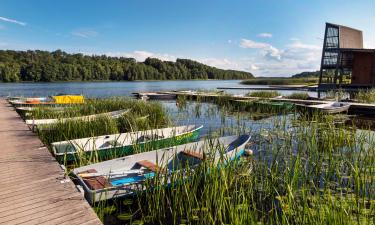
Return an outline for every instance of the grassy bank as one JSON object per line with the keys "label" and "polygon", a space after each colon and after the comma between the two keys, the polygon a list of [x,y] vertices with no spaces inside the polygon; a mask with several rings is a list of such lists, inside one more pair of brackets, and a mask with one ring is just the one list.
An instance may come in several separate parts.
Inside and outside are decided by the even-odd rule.
{"label": "grassy bank", "polygon": [[[248,118],[258,112],[264,115],[271,112],[270,107],[263,112],[259,105],[249,101],[245,105],[240,101],[232,101],[223,95],[215,104],[201,102],[199,98],[194,103],[185,97],[179,98],[177,118],[195,118],[196,122],[207,124],[213,118],[217,120],[213,129],[209,129],[207,136],[219,136],[234,134],[250,133],[252,137],[254,156],[241,157],[238,161],[217,167],[208,159],[203,161],[193,169],[189,168],[172,174],[170,178],[171,184],[166,183],[167,179],[162,179],[168,174],[160,173],[139,186],[149,191],[136,193],[133,197],[111,201],[101,202],[95,205],[94,209],[105,224],[373,224],[375,220],[375,137],[373,132],[366,130],[357,130],[353,124],[342,122],[340,116],[316,115],[306,119],[293,111],[283,111],[272,113],[273,117],[256,121]],[[149,128],[165,126],[169,121],[163,106],[154,102],[144,102],[127,99],[114,99],[112,100],[92,100],[96,112],[114,110],[116,105],[129,106],[140,116],[148,114],[153,116],[145,127]],[[46,137],[65,140],[73,137],[110,132],[118,132],[122,127],[124,130],[144,128],[122,125],[121,120],[110,120],[103,118],[93,123],[73,125],[61,125],[56,128],[58,134],[46,133]],[[86,111],[80,111],[76,114],[82,115]]]}
{"label": "grassy bank", "polygon": [[[263,123],[265,128],[260,132],[252,132],[254,156],[241,158],[238,162],[228,164],[217,169],[209,160],[203,162],[196,168],[172,175],[170,188],[164,188],[167,180],[159,178],[165,174],[160,174],[143,185],[151,191],[137,193],[135,197],[97,208],[99,213],[106,214],[108,223],[117,224],[121,223],[132,224],[371,224],[375,220],[375,171],[373,166],[375,162],[374,147],[374,135],[365,131],[359,131],[341,123],[335,126],[335,117],[318,115],[309,121],[296,115],[278,117]],[[233,116],[240,120],[233,132],[249,132],[249,128],[241,122],[248,119],[241,114]],[[107,213],[108,208],[114,210]],[[229,129],[226,125],[222,129]]]}
{"label": "grassy bank", "polygon": [[255,78],[242,81],[241,84],[250,85],[314,85],[318,84],[318,78],[281,78],[283,77],[278,78],[274,77],[275,78],[267,78],[263,77],[265,78]]}
{"label": "grassy bank", "polygon": [[[107,116],[102,116],[94,120],[89,121],[73,120],[57,123],[37,130],[40,139],[48,146],[54,142],[63,141],[81,138],[112,134],[138,131],[143,130],[163,128],[171,125],[171,121],[164,108],[159,102],[147,102],[126,98],[110,98],[106,99],[88,99],[85,104],[80,106],[75,106],[60,112],[51,111],[40,108],[35,111],[34,117],[39,118],[63,118],[93,114],[97,113],[108,112],[121,109],[129,109],[130,111],[119,118],[113,119]],[[79,162],[76,166],[80,166],[94,162],[98,160],[97,158],[88,158],[80,158]]]}

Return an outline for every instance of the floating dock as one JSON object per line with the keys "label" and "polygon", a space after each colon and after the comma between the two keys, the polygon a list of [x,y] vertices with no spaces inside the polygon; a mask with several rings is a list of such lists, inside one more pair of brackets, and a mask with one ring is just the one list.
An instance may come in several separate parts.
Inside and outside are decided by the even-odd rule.
{"label": "floating dock", "polygon": [[[278,98],[263,98],[246,96],[230,95],[225,95],[210,93],[206,93],[190,91],[161,91],[155,93],[166,94],[174,94],[178,96],[184,96],[189,97],[193,99],[201,98],[202,99],[214,99],[218,98],[223,97],[233,100],[248,100],[259,99],[273,101],[289,102],[299,104],[304,104],[308,105],[315,104],[321,104],[333,102],[331,101],[317,99],[307,100],[298,99]],[[359,103],[353,102],[349,102],[350,106],[349,111],[354,114],[375,115],[375,104]],[[143,94],[141,92],[133,94]]]}
{"label": "floating dock", "polygon": [[0,141],[1,145],[0,154],[0,179],[1,183],[0,190],[0,224],[67,224],[71,225],[80,224],[102,224],[98,217],[83,196],[78,190],[48,150],[34,133],[32,133],[24,122],[5,99],[0,99]]}

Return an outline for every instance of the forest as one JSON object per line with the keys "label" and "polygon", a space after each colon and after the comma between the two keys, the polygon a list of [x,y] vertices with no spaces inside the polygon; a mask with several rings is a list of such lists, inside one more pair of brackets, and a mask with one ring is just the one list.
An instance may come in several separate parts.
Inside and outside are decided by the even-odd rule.
{"label": "forest", "polygon": [[146,80],[180,80],[203,79],[248,79],[253,77],[252,73],[230,70],[224,70],[209,66],[203,64],[189,59],[177,59],[176,62],[164,61],[154,58],[148,58],[143,62],[137,62],[134,58],[116,57],[111,57],[104,55],[97,55],[71,54],[58,50],[52,52],[36,50],[22,51],[0,50],[0,82],[18,82],[22,81],[35,82],[74,81],[123,81]]}

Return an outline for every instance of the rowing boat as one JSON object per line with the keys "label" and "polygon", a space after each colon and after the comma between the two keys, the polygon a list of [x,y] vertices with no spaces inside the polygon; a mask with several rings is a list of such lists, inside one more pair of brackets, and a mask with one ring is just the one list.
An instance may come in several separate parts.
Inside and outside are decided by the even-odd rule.
{"label": "rowing boat", "polygon": [[146,99],[155,100],[172,100],[177,98],[177,96],[176,94],[162,93],[151,92],[147,92],[145,93],[137,93],[136,96],[141,99],[148,98]]}
{"label": "rowing boat", "polygon": [[57,96],[45,97],[38,97],[24,98],[20,98],[13,100],[9,100],[9,104],[10,103],[15,107],[27,107],[48,106],[58,106],[76,104],[83,104],[84,102],[84,96],[80,95],[55,95]]}
{"label": "rowing boat", "polygon": [[298,105],[299,108],[304,108],[311,112],[318,111],[329,114],[334,114],[346,112],[349,110],[350,104],[351,103],[343,102],[331,102],[327,103],[314,105]]}
{"label": "rowing boat", "polygon": [[96,119],[100,117],[118,118],[124,114],[125,114],[131,110],[129,109],[122,109],[124,110],[120,110],[109,112],[84,116],[75,117],[67,118],[44,119],[36,119],[38,120],[33,119],[27,120],[25,121],[27,125],[31,127],[34,131],[35,126],[48,125],[55,124],[61,122],[59,123],[64,123],[70,121],[91,121]]}
{"label": "rowing boat", "polygon": [[173,127],[158,129],[134,132],[109,135],[85,138],[59,142],[52,143],[52,151],[56,158],[60,162],[69,162],[79,160],[80,156],[96,156],[100,159],[105,159],[119,157],[132,154],[135,151],[145,151],[172,146],[187,143],[192,141],[196,141],[203,126],[189,125],[184,126]]}
{"label": "rowing boat", "polygon": [[244,154],[246,145],[250,139],[250,135],[242,135],[240,136],[231,136],[210,140],[201,141],[142,153],[89,165],[74,169],[73,174],[77,179],[78,183],[82,186],[87,200],[92,204],[98,201],[127,196],[133,194],[137,191],[144,191],[146,188],[143,184],[146,180],[154,178],[158,173],[163,176],[156,176],[166,178],[169,185],[171,181],[168,177],[182,169],[192,169],[199,165],[203,160],[209,160],[215,165],[219,165],[228,163]]}

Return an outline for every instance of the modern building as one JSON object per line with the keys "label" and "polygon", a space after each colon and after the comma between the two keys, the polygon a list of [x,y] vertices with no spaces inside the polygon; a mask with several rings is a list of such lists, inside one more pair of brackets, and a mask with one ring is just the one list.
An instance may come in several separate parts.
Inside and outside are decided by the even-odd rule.
{"label": "modern building", "polygon": [[363,36],[362,31],[348,27],[329,23],[326,24],[320,72],[319,85],[319,90],[324,90],[334,88],[366,88],[375,87],[375,49],[363,49]]}

